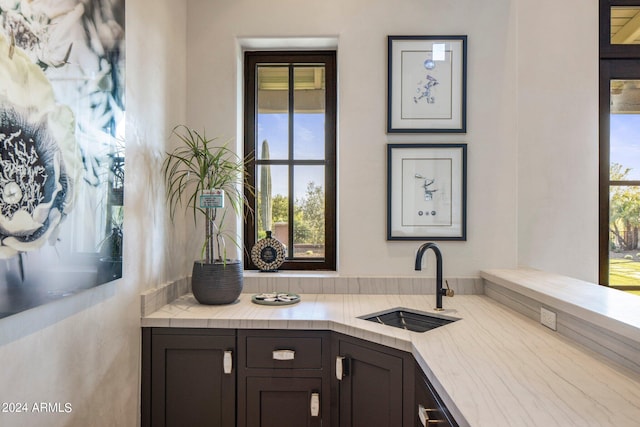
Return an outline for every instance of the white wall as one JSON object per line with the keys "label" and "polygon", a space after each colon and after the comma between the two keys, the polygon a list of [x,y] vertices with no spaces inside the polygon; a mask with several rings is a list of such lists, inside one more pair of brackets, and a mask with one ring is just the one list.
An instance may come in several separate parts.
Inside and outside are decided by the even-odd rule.
{"label": "white wall", "polygon": [[[204,126],[211,132],[234,136],[242,117],[237,114],[240,88],[229,83],[238,81],[239,73],[237,39],[249,37],[337,37],[339,87],[338,168],[339,214],[339,273],[345,275],[413,275],[413,259],[420,242],[386,242],[386,144],[393,142],[467,142],[469,146],[468,183],[468,242],[442,242],[445,276],[477,276],[479,269],[490,267],[515,267],[517,263],[516,197],[517,169],[515,26],[515,15],[509,0],[443,2],[434,0],[379,0],[271,1],[247,0],[225,1],[189,0],[188,37],[188,116],[191,125],[197,128]],[[386,134],[386,35],[468,35],[468,133],[464,135],[424,135],[402,136]]]}
{"label": "white wall", "polygon": [[531,1],[519,0],[518,7],[517,65],[518,69],[518,158],[518,264],[567,275],[596,283],[598,279],[598,18],[598,2],[541,0]]}
{"label": "white wall", "polygon": [[62,427],[136,426],[139,422],[140,314],[139,294],[151,286],[186,274],[179,266],[181,256],[169,255],[171,244],[164,212],[164,201],[158,182],[158,162],[165,147],[167,132],[175,122],[183,121],[186,113],[185,97],[186,85],[185,39],[186,3],[169,0],[127,0],[126,52],[127,108],[127,167],[124,276],[121,280],[0,320],[0,402],[52,403],[71,404],[72,412],[59,414],[0,414],[1,427],[33,426]]}
{"label": "white wall", "polygon": [[[442,242],[445,276],[476,276],[481,269],[529,266],[592,281],[597,281],[597,228],[598,6],[581,0],[556,1],[506,0],[444,2],[435,0],[403,0],[395,3],[384,0],[268,1],[250,0],[224,1],[190,0],[188,37],[189,77],[188,115],[190,123],[232,136],[241,125],[239,85],[230,85],[241,77],[236,40],[248,37],[338,37],[339,108],[339,214],[339,272],[344,275],[412,275],[412,259],[419,242],[386,242],[386,178],[385,145],[392,142],[468,142],[468,242]],[[464,135],[436,135],[402,136],[386,134],[386,35],[468,34],[468,132]]]}

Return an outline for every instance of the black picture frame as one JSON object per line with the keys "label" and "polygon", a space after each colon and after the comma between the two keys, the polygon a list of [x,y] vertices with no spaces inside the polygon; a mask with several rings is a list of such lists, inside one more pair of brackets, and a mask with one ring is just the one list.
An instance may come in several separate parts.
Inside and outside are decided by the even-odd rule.
{"label": "black picture frame", "polygon": [[455,36],[388,36],[387,133],[466,133],[467,57],[467,35],[457,35]]}
{"label": "black picture frame", "polygon": [[451,240],[466,241],[467,228],[466,223],[467,171],[467,143],[403,144],[387,144],[387,240]]}

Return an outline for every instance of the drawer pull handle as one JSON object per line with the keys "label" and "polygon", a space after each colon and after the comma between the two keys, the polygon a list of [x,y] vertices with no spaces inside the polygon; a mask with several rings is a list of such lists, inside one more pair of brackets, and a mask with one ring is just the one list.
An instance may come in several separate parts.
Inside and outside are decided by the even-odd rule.
{"label": "drawer pull handle", "polygon": [[290,360],[294,360],[295,358],[295,351],[293,350],[275,350],[272,352],[272,356],[274,360],[279,360],[283,361]]}
{"label": "drawer pull handle", "polygon": [[231,374],[233,365],[232,358],[232,351],[224,351],[223,362],[223,370],[225,374]]}
{"label": "drawer pull handle", "polygon": [[314,417],[318,417],[319,415],[319,410],[320,406],[319,399],[319,393],[315,392],[311,394],[310,404],[310,408],[311,416]]}
{"label": "drawer pull handle", "polygon": [[342,356],[337,356],[336,359],[336,378],[339,380],[343,380],[344,377],[349,375],[349,373],[350,359],[346,357]]}
{"label": "drawer pull handle", "polygon": [[421,425],[426,427],[427,425],[432,424],[437,424],[441,422],[441,420],[434,420],[430,419],[429,414],[429,412],[434,412],[438,410],[434,409],[428,409],[423,406],[422,404],[418,405],[418,415]]}

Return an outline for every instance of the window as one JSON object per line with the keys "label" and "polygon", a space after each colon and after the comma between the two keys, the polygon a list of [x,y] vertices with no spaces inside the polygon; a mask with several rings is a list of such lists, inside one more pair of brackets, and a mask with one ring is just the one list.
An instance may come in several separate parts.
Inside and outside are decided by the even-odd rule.
{"label": "window", "polygon": [[599,284],[626,290],[640,290],[640,60],[640,1],[634,6],[627,0],[601,0],[600,5],[600,154],[599,227]]}
{"label": "window", "polygon": [[245,52],[244,153],[253,153],[253,160],[249,167],[249,180],[256,193],[245,192],[254,212],[247,221],[244,232],[245,252],[245,268],[256,269],[250,258],[250,251],[257,240],[265,237],[267,232],[284,244],[287,250],[286,260],[281,269],[336,270],[336,55],[334,51],[270,52]]}

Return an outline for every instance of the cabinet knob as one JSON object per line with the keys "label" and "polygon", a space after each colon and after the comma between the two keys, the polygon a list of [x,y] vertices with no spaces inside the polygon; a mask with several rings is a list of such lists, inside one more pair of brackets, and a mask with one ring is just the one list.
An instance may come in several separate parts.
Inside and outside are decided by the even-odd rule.
{"label": "cabinet knob", "polygon": [[275,360],[294,360],[295,358],[295,351],[293,350],[274,350],[272,353],[272,358]]}
{"label": "cabinet knob", "polygon": [[232,356],[232,351],[224,351],[223,360],[223,372],[226,374],[231,374],[232,372],[233,365]]}

